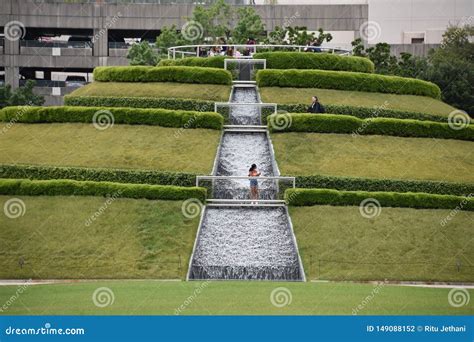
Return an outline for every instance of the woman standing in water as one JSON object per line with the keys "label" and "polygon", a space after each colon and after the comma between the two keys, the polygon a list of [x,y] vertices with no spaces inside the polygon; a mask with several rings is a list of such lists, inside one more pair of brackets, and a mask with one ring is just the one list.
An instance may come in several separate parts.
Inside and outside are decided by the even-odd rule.
{"label": "woman standing in water", "polygon": [[[258,200],[259,195],[258,184],[258,180],[253,178],[254,179],[250,179],[250,199],[253,200]],[[256,164],[252,164],[249,170],[249,172],[248,176],[251,177],[257,177],[261,175],[261,172],[258,171]]]}

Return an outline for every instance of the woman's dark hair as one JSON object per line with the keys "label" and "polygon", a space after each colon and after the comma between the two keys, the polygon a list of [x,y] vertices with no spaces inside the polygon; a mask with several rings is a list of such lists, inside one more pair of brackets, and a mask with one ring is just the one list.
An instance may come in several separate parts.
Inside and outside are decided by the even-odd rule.
{"label": "woman's dark hair", "polygon": [[319,100],[317,96],[313,96],[317,102]]}
{"label": "woman's dark hair", "polygon": [[257,168],[256,164],[252,164],[249,170],[250,171],[252,171]]}

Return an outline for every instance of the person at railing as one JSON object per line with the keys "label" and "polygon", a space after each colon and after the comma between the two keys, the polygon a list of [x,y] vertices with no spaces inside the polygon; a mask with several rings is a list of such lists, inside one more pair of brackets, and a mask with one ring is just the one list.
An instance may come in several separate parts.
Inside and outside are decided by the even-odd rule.
{"label": "person at railing", "polygon": [[[250,199],[253,200],[258,200],[259,197],[258,180],[254,178],[250,178]],[[261,175],[261,172],[258,171],[256,164],[252,164],[249,170],[249,172],[248,176],[251,177],[257,177]]]}
{"label": "person at railing", "polygon": [[325,113],[325,109],[323,105],[319,102],[319,100],[317,96],[313,96],[311,105],[308,107],[307,112],[310,113]]}

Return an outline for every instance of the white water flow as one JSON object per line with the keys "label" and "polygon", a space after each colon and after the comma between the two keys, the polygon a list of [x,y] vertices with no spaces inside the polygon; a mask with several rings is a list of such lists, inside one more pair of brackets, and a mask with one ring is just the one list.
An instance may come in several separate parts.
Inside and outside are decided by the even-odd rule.
{"label": "white water flow", "polygon": [[[277,207],[267,207],[256,205],[252,207],[207,207],[204,213],[189,272],[189,279],[235,279],[258,280],[303,280],[303,273],[299,259],[298,253],[285,206]],[[215,172],[215,176],[247,176],[250,165],[255,163],[263,176],[275,176],[274,163],[272,158],[270,142],[265,132],[252,133],[246,132],[224,132]],[[250,199],[250,184],[248,179],[243,180],[228,179],[213,181],[212,193],[214,199]],[[231,107],[229,118],[234,125],[253,125],[260,124],[259,107]],[[242,87],[235,87],[231,102],[258,103],[257,88]],[[276,182],[271,180],[259,180],[259,199],[277,199],[278,188]]]}

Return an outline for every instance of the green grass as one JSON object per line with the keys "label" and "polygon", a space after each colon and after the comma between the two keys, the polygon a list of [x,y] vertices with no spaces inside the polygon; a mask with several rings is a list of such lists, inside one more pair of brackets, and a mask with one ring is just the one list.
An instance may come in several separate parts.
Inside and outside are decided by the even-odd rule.
{"label": "green grass", "polygon": [[228,101],[231,86],[225,85],[201,84],[189,84],[161,82],[94,82],[74,91],[70,96],[112,96],[155,97],[184,98],[217,101]]}
{"label": "green grass", "polygon": [[[198,224],[198,218],[190,220],[183,217],[181,209],[182,201],[159,201],[124,199],[109,199],[94,197],[38,197],[16,196],[24,202],[26,210],[23,216],[12,219],[0,214],[0,279],[36,279],[83,278],[87,279],[124,278],[149,278],[160,279],[183,278],[186,272]],[[2,209],[5,202],[12,196],[0,196],[0,202]],[[88,221],[95,213],[99,213],[94,221]],[[19,261],[22,257],[25,265],[20,269]]]}
{"label": "green grass", "polygon": [[305,103],[310,104],[312,96],[318,96],[319,100],[324,104],[343,105],[366,107],[370,108],[383,106],[387,109],[393,109],[433,114],[447,117],[455,108],[441,101],[428,97],[422,96],[389,94],[365,92],[308,88],[297,88],[261,87],[260,91],[263,102],[277,103],[280,104]]}
{"label": "green grass", "polygon": [[[400,208],[382,208],[379,216],[372,218],[364,218],[359,211],[359,207],[311,206],[313,207],[291,207],[290,212],[306,274],[309,279],[332,280],[374,280],[443,281],[474,282],[474,240],[470,238],[472,222],[474,218],[474,212],[459,212],[443,227],[440,222],[450,214],[451,210],[428,210]],[[460,271],[456,267],[457,261],[461,263]]]}
{"label": "green grass", "polygon": [[[155,126],[144,126],[116,125],[102,131],[95,129],[92,124],[21,124],[17,123],[7,130],[6,134],[0,135],[0,163],[63,166],[102,167],[136,169],[148,169],[165,171],[207,173],[211,171],[221,132],[214,130],[166,128]],[[2,128],[6,123],[0,123],[0,131]]]}
{"label": "green grass", "polygon": [[474,160],[473,155],[474,143],[466,141],[416,138],[406,138],[383,136],[357,136],[337,134],[297,133],[271,134],[278,164],[282,173],[286,175],[304,175],[321,174],[325,175],[376,178],[451,181],[454,182],[474,182]]}
{"label": "green grass", "polygon": [[[367,304],[357,311],[359,315],[375,314],[388,315],[468,315],[474,313],[474,304],[472,300],[466,305],[458,308],[451,307],[448,302],[449,288],[425,288],[394,286],[387,285],[378,287],[378,292],[374,296],[375,285],[365,284],[331,283],[286,283],[264,282],[175,282],[147,281],[141,282],[120,281],[116,282],[92,282],[76,284],[38,285],[27,287],[2,314],[54,315],[75,314],[103,315],[148,314],[173,315],[181,307],[180,315],[224,315],[237,314],[258,315],[262,314],[279,315],[303,315],[324,314],[351,315],[354,309],[364,301]],[[114,300],[112,304],[103,308],[96,307],[92,300],[93,292],[100,287],[107,287],[113,292]],[[273,290],[279,287],[285,287],[291,292],[291,303],[286,306],[279,308],[272,305],[270,298]],[[0,303],[4,303],[17,293],[19,286],[0,286]]]}

